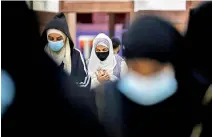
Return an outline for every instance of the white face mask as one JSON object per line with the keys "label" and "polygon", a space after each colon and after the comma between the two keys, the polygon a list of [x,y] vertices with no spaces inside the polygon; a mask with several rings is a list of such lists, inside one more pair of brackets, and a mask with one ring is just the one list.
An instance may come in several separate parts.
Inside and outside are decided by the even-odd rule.
{"label": "white face mask", "polygon": [[177,90],[177,81],[175,78],[174,72],[173,72],[170,70],[164,70],[158,73],[153,76],[143,76],[137,73],[132,71],[130,72],[119,82],[118,87],[123,94],[128,98],[134,102],[138,104],[147,106],[149,105],[153,105],[159,103],[163,101],[174,94]]}

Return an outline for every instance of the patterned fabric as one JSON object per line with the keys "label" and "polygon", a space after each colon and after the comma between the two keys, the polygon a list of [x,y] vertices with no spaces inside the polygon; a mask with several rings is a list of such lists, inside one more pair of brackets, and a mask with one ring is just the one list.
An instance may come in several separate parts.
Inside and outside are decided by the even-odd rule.
{"label": "patterned fabric", "polygon": [[114,75],[118,78],[120,78],[121,68],[121,63],[123,60],[123,58],[118,55],[115,55],[115,58],[117,63],[113,71],[113,75]]}
{"label": "patterned fabric", "polygon": [[96,47],[99,43],[103,43],[107,45],[108,49],[110,45],[110,42],[105,38],[96,38],[95,42],[94,43],[94,47]]}

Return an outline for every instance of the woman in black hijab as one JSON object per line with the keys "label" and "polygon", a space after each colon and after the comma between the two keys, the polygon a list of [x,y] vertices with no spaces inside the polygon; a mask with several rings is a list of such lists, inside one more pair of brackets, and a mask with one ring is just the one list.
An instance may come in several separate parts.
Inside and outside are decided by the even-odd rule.
{"label": "woman in black hijab", "polygon": [[[49,56],[44,51],[41,47],[38,24],[36,16],[32,10],[29,10],[25,2],[11,2],[6,1],[2,2],[1,1],[2,7],[2,70],[4,70],[4,75],[2,81],[4,85],[2,89],[5,92],[3,94],[10,90],[12,94],[6,94],[9,100],[6,105],[7,106],[2,114],[1,125],[2,136],[36,136],[75,136],[95,136],[97,137],[104,136],[103,131],[97,120],[95,114],[91,111],[91,106],[94,106],[92,95],[90,92],[85,92],[77,87],[75,85],[72,77],[67,77],[65,73],[59,69]],[[11,85],[13,86],[13,90],[11,90]]]}
{"label": "woman in black hijab", "polygon": [[[203,97],[206,92],[209,86],[211,85],[212,81],[212,63],[211,44],[212,20],[212,2],[203,2],[201,5],[191,10],[190,13],[189,21],[187,31],[185,36],[186,40],[186,45],[184,49],[186,57],[188,63],[194,78],[199,82],[202,88],[199,88],[199,94],[201,97],[199,101],[201,104]],[[211,112],[212,108],[212,102],[210,99],[209,103],[202,107],[201,114],[202,112],[201,118],[201,122],[203,126],[203,128],[201,136],[204,137],[211,137],[212,135],[211,126],[212,128],[212,120],[211,116],[212,116]],[[211,91],[208,90],[210,93]]]}
{"label": "woman in black hijab", "polygon": [[[149,16],[142,18],[138,18],[129,29],[126,35],[125,51],[124,54],[127,60],[127,64],[129,65],[129,72],[120,81],[104,85],[104,100],[98,104],[100,118],[108,132],[109,136],[114,137],[156,137],[160,136],[167,137],[188,137],[191,133],[195,122],[194,115],[196,114],[195,109],[195,94],[190,94],[194,91],[192,86],[187,82],[190,77],[182,58],[179,56],[179,52],[183,44],[183,38],[171,24],[159,18]],[[96,99],[100,98],[102,93],[97,90],[96,93]]]}
{"label": "woman in black hijab", "polygon": [[90,85],[91,83],[89,75],[88,77],[87,67],[85,63],[84,59],[81,53],[78,49],[74,48],[74,44],[71,37],[66,19],[64,14],[63,13],[59,13],[46,25],[43,32],[41,37],[42,39],[42,44],[46,53],[55,61],[57,65],[69,75],[73,78],[79,86],[85,88],[88,92],[90,89]]}

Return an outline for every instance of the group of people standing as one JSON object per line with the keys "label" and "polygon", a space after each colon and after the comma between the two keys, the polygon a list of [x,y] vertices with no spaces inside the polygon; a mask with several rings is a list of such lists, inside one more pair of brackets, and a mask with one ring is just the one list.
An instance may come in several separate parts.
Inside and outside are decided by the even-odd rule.
{"label": "group of people standing", "polygon": [[[79,50],[75,48],[69,32],[68,26],[64,13],[60,13],[54,17],[46,26],[42,34],[42,38],[45,52],[55,61],[57,65],[61,68],[69,75],[73,75],[78,86],[83,87],[88,89],[92,89],[106,81],[113,81],[117,80],[126,73],[127,69],[126,62],[118,55],[114,52],[118,52],[120,49],[120,42],[117,38],[113,38],[113,42],[106,34],[101,33],[97,35],[93,42],[93,47],[91,53],[90,59],[86,61],[84,60],[83,56]],[[115,48],[112,48],[114,44]]]}
{"label": "group of people standing", "polygon": [[[10,136],[15,133],[21,136],[28,136],[27,131],[37,135],[83,136],[102,137],[190,137],[194,126],[200,123],[202,124],[202,129],[201,137],[210,137],[211,135],[211,101],[204,106],[202,105],[202,101],[212,82],[211,53],[209,48],[211,44],[210,35],[212,31],[211,23],[212,3],[207,2],[190,11],[188,27],[184,37],[173,27],[169,21],[155,16],[149,16],[138,18],[132,24],[126,33],[124,40],[124,59],[117,54],[120,49],[120,42],[115,38],[110,39],[107,35],[101,33],[97,35],[93,42],[93,46],[89,60],[85,61],[80,51],[74,47],[65,17],[63,13],[59,13],[46,26],[39,40],[36,31],[32,24],[32,13],[24,14],[27,10],[26,6],[20,5],[15,7],[22,7],[20,19],[24,19],[23,15],[29,18],[28,23],[31,27],[19,31],[20,27],[8,28],[12,31],[22,32],[26,36],[33,32],[32,36],[22,42],[20,47],[15,46],[16,50],[11,51],[7,44],[3,48],[6,53],[10,52],[18,57],[10,59],[8,54],[4,54],[1,67],[11,75],[5,77],[12,79],[16,96],[13,96],[14,100],[7,104],[7,111],[4,109],[2,129],[4,136]],[[20,61],[22,55],[30,57],[30,62],[21,62],[18,66],[13,64],[14,60]],[[18,34],[14,41],[8,41],[10,37],[5,37],[5,43],[9,43],[12,47],[19,39]],[[11,89],[6,84],[4,91]],[[9,19],[8,16],[4,16],[4,20]],[[3,10],[11,9],[8,7]],[[33,46],[29,47],[30,42]],[[38,45],[42,45],[40,49]]]}

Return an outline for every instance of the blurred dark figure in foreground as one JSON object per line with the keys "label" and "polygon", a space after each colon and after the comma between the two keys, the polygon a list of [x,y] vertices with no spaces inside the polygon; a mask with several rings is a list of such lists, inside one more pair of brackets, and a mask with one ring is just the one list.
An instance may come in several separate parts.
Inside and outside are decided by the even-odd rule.
{"label": "blurred dark figure in foreground", "polygon": [[[186,36],[186,44],[187,49],[185,51],[186,58],[188,58],[188,64],[189,64],[194,77],[200,82],[202,86],[207,87],[204,89],[207,89],[212,82],[212,55],[211,50],[212,44],[211,40],[212,24],[212,2],[204,2],[203,4],[198,7],[191,10],[190,13],[189,22],[187,31]],[[209,103],[204,106],[202,111],[203,113],[201,121],[203,126],[202,137],[211,137],[212,135],[212,106],[212,102],[210,99]],[[205,96],[204,95],[206,91],[206,90],[202,91],[201,96]],[[208,93],[206,94],[210,94],[212,93]],[[212,91],[207,91],[210,92]]]}
{"label": "blurred dark figure in foreground", "polygon": [[212,71],[211,58],[212,58],[211,53],[210,47],[211,39],[211,34],[212,28],[211,26],[212,22],[211,18],[212,16],[211,12],[212,12],[211,6],[212,8],[212,2],[206,2],[200,6],[190,11],[190,16],[186,35],[186,39],[187,45],[186,53],[189,59],[189,64],[193,70],[194,75],[201,83],[206,84],[211,84],[212,82]]}
{"label": "blurred dark figure in foreground", "polygon": [[183,38],[175,28],[167,22],[157,17],[147,16],[149,17],[140,18],[135,21],[127,32],[126,37],[125,50],[124,54],[127,60],[127,63],[129,67],[129,72],[117,82],[110,83],[96,89],[96,99],[100,121],[104,124],[106,130],[111,137],[156,137],[160,136],[167,137],[189,137],[196,122],[196,111],[199,111],[195,108],[196,104],[196,100],[195,87],[187,82],[192,80],[192,79],[184,62],[183,64],[183,59],[180,55],[181,47],[183,47]]}
{"label": "blurred dark figure in foreground", "polygon": [[121,42],[118,38],[114,37],[111,39],[112,41],[114,53],[115,55],[118,54],[121,48]]}
{"label": "blurred dark figure in foreground", "polygon": [[103,131],[98,123],[95,115],[91,110],[90,106],[94,106],[93,97],[91,93],[82,91],[76,87],[71,78],[67,77],[65,73],[59,69],[49,56],[44,51],[41,45],[40,40],[38,24],[36,17],[33,11],[29,10],[25,2],[5,2],[1,2],[2,6],[2,69],[3,71],[2,82],[7,81],[2,90],[4,90],[3,94],[10,90],[10,94],[4,95],[11,99],[6,104],[6,109],[4,109],[1,120],[2,136],[26,136],[28,137],[33,135],[38,136],[62,136],[91,136],[100,137],[104,136]]}
{"label": "blurred dark figure in foreground", "polygon": [[42,44],[46,53],[57,63],[57,65],[61,67],[67,74],[72,76],[72,77],[80,87],[83,87],[87,89],[87,91],[90,91],[90,87],[91,81],[89,75],[88,77],[87,67],[85,63],[84,59],[81,53],[78,49],[74,48],[74,44],[71,37],[66,19],[64,13],[60,13],[54,17],[46,26],[42,34]]}

